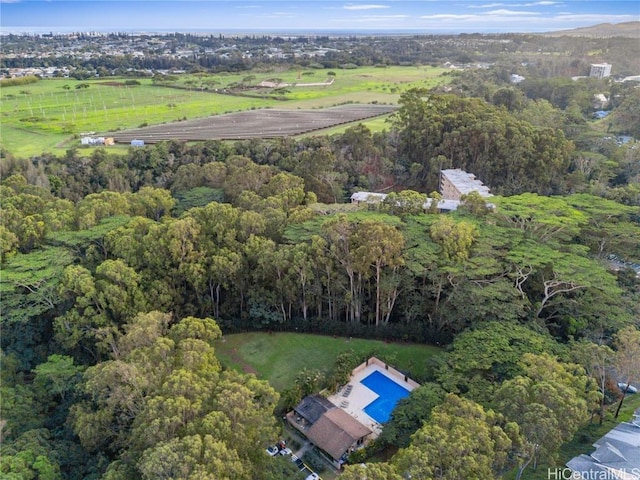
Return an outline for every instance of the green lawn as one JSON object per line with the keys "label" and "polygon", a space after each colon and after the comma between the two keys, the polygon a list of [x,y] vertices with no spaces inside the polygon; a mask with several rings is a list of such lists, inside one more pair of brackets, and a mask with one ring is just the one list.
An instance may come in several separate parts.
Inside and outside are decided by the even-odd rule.
{"label": "green lawn", "polygon": [[389,115],[383,115],[385,116],[378,117],[368,120],[362,120],[324,129],[317,130],[310,133],[301,135],[301,137],[310,136],[326,135],[328,136],[336,134],[342,134],[346,129],[354,127],[360,124],[365,125],[371,132],[380,132],[386,130],[390,130],[391,125],[388,121]]}
{"label": "green lawn", "polygon": [[[246,90],[246,94],[254,97],[227,95],[213,92],[251,79],[244,84],[254,86],[265,80],[276,78],[283,82],[298,83],[324,82],[329,76],[329,70],[313,70],[313,75],[303,75],[308,72],[293,70],[278,72],[247,72],[242,74],[194,75],[181,75],[173,85],[181,88],[164,85],[156,85],[148,78],[138,79],[139,85],[125,85],[126,79],[110,77],[80,81],[73,79],[48,79],[25,85],[3,86],[0,92],[0,143],[15,156],[32,156],[46,151],[62,154],[68,149],[79,144],[79,134],[90,132],[105,132],[209,116],[223,113],[270,107],[296,109],[319,108],[345,103],[396,103],[401,93],[411,87],[431,87],[448,81],[442,68],[422,67],[408,67],[366,68],[335,70],[335,83],[327,86],[289,87],[283,97],[286,101],[258,97],[258,95],[273,95],[272,89]],[[383,125],[374,123],[372,127],[378,129]]]}
{"label": "green lawn", "polygon": [[412,372],[412,376],[422,377],[427,367],[427,361],[431,356],[439,354],[441,350],[436,347],[414,344],[387,343],[373,340],[353,339],[307,334],[285,333],[255,333],[249,333],[226,335],[216,343],[216,354],[224,366],[247,372],[256,373],[259,378],[268,380],[276,390],[281,391],[291,386],[298,372],[304,369],[317,369],[327,373],[331,370],[338,354],[351,349],[364,354],[371,352],[395,356],[394,366]]}
{"label": "green lawn", "polygon": [[[384,68],[376,67],[363,67],[352,69],[315,69],[303,70],[297,69],[257,72],[245,72],[238,74],[214,74],[181,75],[175,84],[196,90],[201,88],[216,89],[228,88],[239,84],[254,87],[265,81],[276,81],[290,84],[284,97],[290,100],[304,100],[340,96],[347,93],[361,93],[368,92],[380,99],[388,95],[398,95],[403,91],[412,87],[431,87],[445,82],[447,78],[441,76],[447,69],[424,66],[410,67],[389,66]],[[336,79],[332,85],[305,86],[305,84],[325,82],[332,78]],[[259,89],[259,93],[271,93],[270,89]],[[246,92],[251,94],[253,89]]]}

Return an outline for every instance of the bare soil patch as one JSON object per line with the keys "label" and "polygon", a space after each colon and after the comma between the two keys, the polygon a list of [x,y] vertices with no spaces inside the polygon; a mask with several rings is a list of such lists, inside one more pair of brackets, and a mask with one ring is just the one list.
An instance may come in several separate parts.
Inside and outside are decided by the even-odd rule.
{"label": "bare soil patch", "polygon": [[298,135],[343,124],[389,114],[398,108],[392,105],[351,104],[336,107],[313,110],[296,110],[268,109],[254,110],[170,123],[117,132],[105,133],[119,143],[130,143],[132,139],[142,140],[146,143],[155,143],[166,140],[198,141],[211,140],[234,140],[254,138],[272,138]]}

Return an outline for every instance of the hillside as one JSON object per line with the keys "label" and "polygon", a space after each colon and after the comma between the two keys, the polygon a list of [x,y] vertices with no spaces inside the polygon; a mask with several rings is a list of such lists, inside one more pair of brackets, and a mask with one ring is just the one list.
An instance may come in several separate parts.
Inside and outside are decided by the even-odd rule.
{"label": "hillside", "polygon": [[593,26],[545,33],[542,35],[549,36],[567,36],[580,37],[584,36],[593,37],[617,37],[640,38],[640,21],[634,22],[627,22],[615,24],[607,23],[598,24]]}

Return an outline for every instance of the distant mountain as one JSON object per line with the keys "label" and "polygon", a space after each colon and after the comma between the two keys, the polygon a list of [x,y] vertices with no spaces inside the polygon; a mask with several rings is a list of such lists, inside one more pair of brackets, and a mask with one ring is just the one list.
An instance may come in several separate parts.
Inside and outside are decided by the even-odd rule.
{"label": "distant mountain", "polygon": [[605,23],[594,25],[589,27],[585,27],[568,30],[564,30],[552,32],[546,32],[541,35],[550,36],[577,36],[600,37],[610,37],[614,36],[621,37],[640,38],[640,21],[613,24]]}

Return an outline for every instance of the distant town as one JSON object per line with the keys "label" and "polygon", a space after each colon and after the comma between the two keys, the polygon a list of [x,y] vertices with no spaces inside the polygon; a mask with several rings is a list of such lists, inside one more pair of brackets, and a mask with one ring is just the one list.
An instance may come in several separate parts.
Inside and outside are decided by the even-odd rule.
{"label": "distant town", "polygon": [[[312,68],[337,68],[347,66],[423,65],[444,66],[454,69],[488,68],[498,62],[509,61],[509,57],[528,58],[521,66],[526,69],[553,61],[559,72],[550,70],[549,75],[559,73],[572,77],[612,77],[615,81],[640,80],[640,67],[635,55],[595,56],[592,64],[576,61],[566,65],[552,57],[569,49],[585,49],[598,39],[509,34],[492,34],[373,36],[288,35],[284,36],[258,35],[231,36],[220,34],[200,35],[188,33],[148,34],[83,32],[85,33],[3,35],[0,47],[0,78],[36,75],[43,78],[74,77],[79,79],[132,74],[151,76],[156,73],[236,72],[279,65],[283,67],[295,65]],[[611,52],[622,52],[635,48],[637,44],[634,38],[610,37]],[[514,72],[513,83],[526,78],[518,72]]]}

